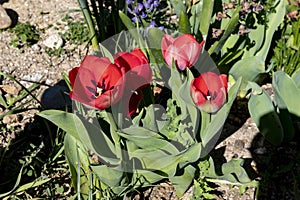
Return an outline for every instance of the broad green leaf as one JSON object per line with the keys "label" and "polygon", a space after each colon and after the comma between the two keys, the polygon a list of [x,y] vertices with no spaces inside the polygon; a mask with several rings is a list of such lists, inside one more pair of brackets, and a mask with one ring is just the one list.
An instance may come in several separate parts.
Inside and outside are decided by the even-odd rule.
{"label": "broad green leaf", "polygon": [[249,112],[252,118],[258,127],[260,131],[261,134],[269,141],[274,145],[278,145],[282,142],[283,138],[283,129],[279,118],[276,112],[272,102],[269,96],[263,91],[262,93],[258,94],[256,94],[252,93],[249,100],[248,105]]}
{"label": "broad green leaf", "polygon": [[163,150],[170,153],[170,154],[174,154],[178,153],[178,151],[176,147],[169,141],[168,141],[161,137],[158,133],[145,129],[141,127],[129,127],[131,128],[122,129],[122,131],[117,133],[121,136],[127,139],[132,142],[139,147],[148,151],[159,150]]}
{"label": "broad green leaf", "polygon": [[292,78],[298,89],[300,89],[300,67],[299,69],[295,71],[292,75]]}
{"label": "broad green leaf", "polygon": [[188,148],[182,151],[177,154],[168,154],[164,151],[158,150],[151,151],[145,150],[138,150],[134,152],[133,153],[134,156],[140,160],[143,165],[143,169],[148,169],[161,171],[167,174],[171,177],[175,175],[178,166],[183,167],[188,163],[192,163],[198,160],[200,156],[202,148],[200,143],[195,143]]}
{"label": "broad green leaf", "polygon": [[233,159],[228,162],[223,164],[221,168],[222,172],[222,175],[217,175],[215,171],[215,168],[213,159],[210,156],[209,161],[209,168],[206,172],[206,176],[208,181],[219,183],[237,185],[246,185],[251,183],[252,182],[247,173],[243,167],[243,164],[244,160],[242,159]]}
{"label": "broad green leaf", "polygon": [[135,186],[140,186],[145,187],[153,185],[153,183],[157,183],[159,181],[163,179],[168,178],[167,175],[163,175],[157,172],[158,171],[147,170],[137,169],[136,169],[134,174],[133,172],[133,181],[134,181],[138,184]]}
{"label": "broad green leaf", "polygon": [[112,64],[113,62],[114,64],[114,59],[112,55],[107,48],[100,43],[99,42],[100,51],[102,56],[100,56],[100,57],[104,56],[108,58]]}
{"label": "broad green leaf", "polygon": [[161,53],[161,41],[165,33],[159,29],[157,28],[149,28],[148,33],[148,40],[149,42],[148,47],[152,49],[156,49],[160,51]]}
{"label": "broad green leaf", "polygon": [[171,76],[168,82],[168,84],[172,91],[172,96],[176,101],[176,102],[181,109],[181,112],[183,116],[186,116],[187,114],[186,105],[185,101],[181,98],[180,93],[179,91],[183,84],[182,78],[182,74],[180,74],[179,70],[176,68],[174,62],[173,65],[171,69]]}
{"label": "broad green leaf", "polygon": [[258,23],[256,18],[254,15],[254,19],[256,20],[255,27],[255,29],[251,29],[249,33],[248,34],[249,37],[252,42],[253,46],[249,49],[248,50],[245,46],[244,49],[244,53],[242,59],[243,59],[254,56],[259,50],[263,46],[265,39],[265,33],[266,29],[265,25],[261,24]]}
{"label": "broad green leaf", "polygon": [[222,108],[215,114],[210,117],[212,117],[211,121],[207,127],[205,129],[203,133],[200,133],[203,146],[206,149],[202,151],[204,157],[210,151],[213,145],[207,145],[212,143],[213,142],[217,142],[218,137],[230,111],[232,105],[237,95],[241,85],[242,79],[240,77],[230,89],[228,92],[228,100],[226,104],[224,104]]}
{"label": "broad green leaf", "polygon": [[145,46],[145,42],[144,40],[141,36],[140,29],[136,28],[129,17],[121,11],[119,9],[119,15],[122,21],[132,36],[136,41],[139,45],[140,48],[143,49],[144,49],[146,45]]}
{"label": "broad green leaf", "polygon": [[185,82],[182,85],[179,92],[180,96],[184,101],[186,105],[187,109],[187,112],[192,123],[193,131],[192,129],[193,135],[194,140],[195,138],[195,134],[198,128],[199,124],[199,119],[200,113],[198,109],[195,105],[191,97],[190,92],[190,84],[194,77],[192,73],[188,68],[187,71],[187,78]]}
{"label": "broad green leaf", "polygon": [[229,74],[231,74],[234,78],[236,80],[240,77],[241,77],[246,81],[250,81],[254,82],[258,80],[260,75],[264,73],[265,73],[265,64],[263,58],[258,56],[252,56],[254,57],[245,58],[239,61],[230,69]]}
{"label": "broad green leaf", "polygon": [[[221,50],[221,53],[222,57],[225,55],[227,54],[225,53],[230,54],[228,55],[227,56],[231,55],[232,53],[231,48],[232,50],[240,38],[241,37],[237,34],[232,34],[226,41],[223,46]],[[223,58],[221,59],[225,59],[227,60],[229,59]]]}
{"label": "broad green leaf", "polygon": [[186,13],[186,7],[183,2],[182,0],[170,0],[172,7],[173,7],[176,14],[178,18],[180,17],[180,13],[182,12]]}
{"label": "broad green leaf", "polygon": [[183,169],[183,174],[174,176],[169,178],[169,179],[174,187],[176,191],[176,193],[179,198],[182,197],[189,187],[193,181],[195,175],[196,169],[191,165],[189,165]]}
{"label": "broad green leaf", "polygon": [[103,159],[107,162],[114,164],[118,163],[119,161],[116,157],[115,152],[115,148],[113,144],[109,138],[105,134],[102,130],[93,124],[90,123],[74,114],[62,111],[56,110],[45,110],[38,114],[40,116],[50,121],[74,137],[90,150],[96,153]]}
{"label": "broad green leaf", "polygon": [[182,11],[181,10],[178,24],[179,28],[178,26],[178,31],[181,33],[187,34],[190,33],[190,28],[191,30],[190,26],[187,13]]}
{"label": "broad green leaf", "polygon": [[281,71],[278,71],[274,73],[273,78],[273,86],[278,95],[279,95],[286,105],[289,112],[299,117],[300,117],[299,101],[300,99],[300,90],[296,85],[292,78],[285,73]]}
{"label": "broad green leaf", "polygon": [[283,0],[278,0],[273,4],[276,6],[275,11],[275,13],[273,12],[270,13],[267,18],[268,23],[267,24],[267,29],[265,33],[264,43],[262,47],[257,53],[257,54],[255,55],[260,56],[265,60],[269,51],[269,50],[272,40],[274,33],[279,25],[283,22],[285,15],[286,8],[285,7],[285,1]]}
{"label": "broad green leaf", "polygon": [[235,174],[235,178],[236,178],[238,182],[242,183],[246,183],[251,182],[251,180],[248,176],[247,172],[245,170],[242,166],[243,166],[244,160],[242,159],[233,159],[228,162],[223,164],[222,167],[222,173],[224,174],[224,178],[229,175]]}
{"label": "broad green leaf", "polygon": [[144,112],[145,112],[145,116],[143,120],[142,118],[143,127],[152,131],[157,132],[159,131],[159,129],[158,125],[156,121],[156,116],[157,118],[155,111],[156,113],[156,109],[154,105],[152,103],[150,106],[146,108]]}
{"label": "broad green leaf", "polygon": [[191,9],[191,13],[192,15],[189,20],[190,20],[190,24],[192,28],[190,29],[192,29],[192,33],[195,35],[197,35],[197,32],[198,34],[200,24],[201,16],[203,1],[199,1],[198,3],[193,5]]}
{"label": "broad green leaf", "polygon": [[254,57],[245,58],[235,63],[235,65],[230,69],[229,74],[233,76],[236,81],[239,77],[243,78],[242,86],[241,87],[240,96],[244,97],[247,93],[247,89],[251,86],[248,86],[249,82],[253,82],[258,81],[261,75],[265,73],[266,73],[265,68],[265,64],[262,58],[257,56],[252,56]]}
{"label": "broad green leaf", "polygon": [[128,30],[133,29],[135,29],[136,28],[130,18],[125,14],[121,11],[119,11],[119,15],[123,23],[126,27]]}
{"label": "broad green leaf", "polygon": [[[77,192],[81,193],[83,195],[87,196],[87,195],[89,191],[89,182],[90,176],[86,176],[90,173],[89,166],[90,165],[89,158],[87,152],[79,140],[75,139],[74,137],[69,134],[66,134],[64,140],[64,145],[65,155],[69,165],[72,178],[72,182],[73,186]],[[78,166],[80,166],[80,171],[78,171]],[[78,183],[80,187],[76,187]],[[80,177],[80,179],[77,178]]]}
{"label": "broad green leaf", "polygon": [[221,50],[226,41],[230,36],[235,29],[238,24],[239,20],[239,12],[241,8],[242,7],[237,7],[226,27],[225,30],[225,31],[220,40],[215,42],[212,47],[208,51],[210,55],[214,53],[218,54]]}
{"label": "broad green leaf", "polygon": [[91,167],[98,178],[105,184],[110,187],[115,187],[119,186],[124,175],[124,172],[119,169],[106,166],[107,165],[98,165],[96,166],[91,166]]}
{"label": "broad green leaf", "polygon": [[203,0],[202,2],[202,6],[200,14],[200,31],[204,39],[205,41],[206,39],[208,32],[212,16],[214,5],[214,0]]}

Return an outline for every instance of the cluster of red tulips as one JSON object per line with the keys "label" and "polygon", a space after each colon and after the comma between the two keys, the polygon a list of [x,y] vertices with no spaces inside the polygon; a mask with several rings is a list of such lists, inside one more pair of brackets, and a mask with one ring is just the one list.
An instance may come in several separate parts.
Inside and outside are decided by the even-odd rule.
{"label": "cluster of red tulips", "polygon": [[[141,49],[136,48],[129,52],[120,52],[114,55],[112,61],[105,57],[101,57],[87,55],[82,62],[80,66],[72,69],[69,73],[69,77],[73,91],[70,94],[71,98],[91,107],[103,110],[108,108],[121,100],[130,103],[126,111],[129,116],[136,112],[139,103],[144,96],[140,91],[151,84],[152,77],[152,73],[150,65],[146,56]],[[190,87],[190,94],[196,106],[201,110],[208,113],[214,113],[218,111],[226,101],[227,91],[227,76],[223,74],[219,75],[214,72],[204,72],[192,80]],[[171,35],[165,34],[161,42],[161,46],[162,54],[167,65],[170,67],[175,64],[179,71],[183,71],[191,67],[196,63],[204,45],[204,40],[199,44],[191,34],[184,34],[174,39]]]}

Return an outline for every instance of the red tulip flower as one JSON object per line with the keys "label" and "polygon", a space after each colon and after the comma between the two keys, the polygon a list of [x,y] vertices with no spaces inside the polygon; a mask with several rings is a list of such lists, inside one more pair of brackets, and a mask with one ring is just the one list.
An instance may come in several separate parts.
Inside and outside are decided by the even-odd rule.
{"label": "red tulip flower", "polygon": [[201,110],[208,113],[214,113],[218,111],[226,101],[227,97],[227,75],[223,74],[219,75],[213,72],[205,72],[198,77],[192,80],[190,89],[190,93],[193,100],[196,106]]}
{"label": "red tulip flower", "polygon": [[124,86],[124,82],[122,70],[117,66],[111,63],[108,58],[104,57],[100,58],[96,56],[86,56],[80,66],[72,69],[69,73],[69,77],[71,84],[73,90],[71,91],[70,96],[71,98],[89,106],[102,110],[107,108],[116,103],[121,97],[123,93]]}
{"label": "red tulip flower", "polygon": [[183,70],[190,67],[195,64],[198,59],[199,56],[202,48],[204,44],[204,40],[200,43],[198,43],[194,37],[190,34],[184,34],[180,36],[175,39],[171,35],[165,34],[162,39],[161,48],[162,48],[162,52],[165,62],[169,65],[167,66],[172,66],[172,62],[174,58],[175,65],[181,70]]}
{"label": "red tulip flower", "polygon": [[147,87],[150,83],[152,79],[152,71],[145,55],[140,49],[136,48],[131,53],[125,52],[121,52],[115,55],[115,64],[120,67],[124,67],[126,72],[125,77],[126,82],[124,95],[122,101],[124,101],[124,108],[126,113],[130,116],[136,112],[138,106],[144,95],[140,93],[141,90]]}

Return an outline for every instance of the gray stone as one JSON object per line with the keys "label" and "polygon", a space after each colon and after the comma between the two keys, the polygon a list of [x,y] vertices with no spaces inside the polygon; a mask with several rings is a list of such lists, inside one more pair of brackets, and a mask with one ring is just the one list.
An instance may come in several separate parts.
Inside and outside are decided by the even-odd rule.
{"label": "gray stone", "polygon": [[51,35],[44,40],[43,43],[46,47],[53,49],[55,48],[56,49],[60,49],[58,48],[62,47],[63,43],[63,40],[58,33],[55,33]]}
{"label": "gray stone", "polygon": [[5,9],[0,5],[0,29],[5,29],[11,26],[12,22],[11,18],[8,15]]}

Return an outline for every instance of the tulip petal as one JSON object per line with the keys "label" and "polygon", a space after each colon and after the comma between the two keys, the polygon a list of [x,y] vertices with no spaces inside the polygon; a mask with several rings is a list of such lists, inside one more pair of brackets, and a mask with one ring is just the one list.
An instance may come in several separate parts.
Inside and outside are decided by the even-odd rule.
{"label": "tulip petal", "polygon": [[226,75],[222,75],[218,76],[216,73],[212,72],[205,72],[198,77],[192,80],[191,84],[191,88],[190,90],[191,96],[196,106],[201,110],[208,113],[214,113],[218,111],[226,101],[227,91],[227,77]]}

